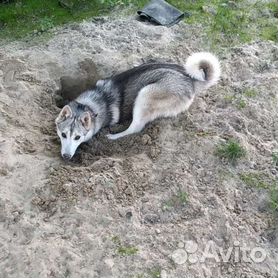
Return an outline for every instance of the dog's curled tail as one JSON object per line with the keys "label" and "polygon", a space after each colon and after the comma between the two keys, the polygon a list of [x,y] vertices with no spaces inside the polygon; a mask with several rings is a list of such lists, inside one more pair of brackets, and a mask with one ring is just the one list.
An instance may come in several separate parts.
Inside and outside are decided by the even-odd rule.
{"label": "dog's curled tail", "polygon": [[208,52],[197,52],[189,56],[186,62],[185,67],[186,73],[192,77],[192,78],[196,79],[202,83],[207,88],[217,83],[220,77],[221,71],[220,63],[216,56]]}

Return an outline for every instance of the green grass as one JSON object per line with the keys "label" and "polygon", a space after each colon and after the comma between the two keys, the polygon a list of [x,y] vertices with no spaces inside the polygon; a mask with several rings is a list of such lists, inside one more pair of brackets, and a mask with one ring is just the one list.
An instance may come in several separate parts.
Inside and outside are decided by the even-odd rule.
{"label": "green grass", "polygon": [[137,247],[128,245],[123,245],[119,236],[113,236],[111,239],[113,243],[117,246],[117,253],[122,256],[130,256],[135,254],[140,250]]}
{"label": "green grass", "polygon": [[253,88],[245,88],[242,93],[243,93],[243,95],[249,98],[255,98],[258,94],[258,92]]}
{"label": "green grass", "polygon": [[188,195],[187,193],[183,191],[179,191],[179,192],[175,194],[162,204],[162,208],[164,211],[172,208],[176,208],[187,205],[188,200]]}
{"label": "green grass", "polygon": [[111,241],[117,245],[121,245],[121,241],[119,236],[113,236],[111,240],[113,240]]}
{"label": "green grass", "polygon": [[161,274],[162,270],[160,266],[156,266],[154,267],[149,269],[145,272],[143,273],[139,273],[130,277],[134,278],[161,278]]}
{"label": "green grass", "polygon": [[273,187],[270,191],[270,206],[273,211],[278,211],[278,187],[276,186],[277,187]]}
{"label": "green grass", "polygon": [[[246,31],[246,26],[248,26],[249,16],[248,11],[239,8],[235,8],[227,4],[227,1],[222,1],[217,8],[217,13],[214,21],[211,27],[211,33],[215,38],[216,42],[221,43],[223,37],[227,43],[233,43],[235,36],[242,42],[246,42],[251,40],[250,34]],[[239,3],[243,1],[238,1]]]}
{"label": "green grass", "polygon": [[237,93],[230,95],[224,95],[224,98],[225,102],[230,103],[239,109],[242,109],[246,107],[247,105],[247,103],[245,99],[243,99],[243,97]]}
{"label": "green grass", "polygon": [[160,278],[161,276],[161,269],[160,267],[156,267],[150,270],[149,271],[149,277],[152,278]]}
{"label": "green grass", "polygon": [[272,154],[272,158],[274,166],[277,167],[278,165],[278,152],[273,152]]}
{"label": "green grass", "polygon": [[256,89],[252,88],[245,88],[238,92],[239,91],[237,91],[232,94],[228,94],[224,95],[223,99],[227,102],[230,103],[239,109],[243,109],[244,108],[248,105],[249,99],[254,98],[258,96],[258,92]]}
{"label": "green grass", "polygon": [[267,191],[269,195],[269,206],[272,211],[278,211],[278,183],[276,179],[263,172],[248,172],[246,173],[241,173],[239,176],[242,181],[248,186],[254,188],[267,190]]}
{"label": "green grass", "polygon": [[228,140],[228,141],[217,146],[215,153],[218,157],[226,159],[233,163],[234,163],[239,159],[245,156],[246,154],[246,152],[244,148],[238,142],[233,139]]}
{"label": "green grass", "polygon": [[113,1],[91,0],[45,0],[41,1],[35,0],[16,0],[8,4],[0,4],[0,13],[1,37],[12,37],[16,39],[24,37],[29,34],[35,32],[44,32],[54,27],[55,26],[74,21],[80,21],[84,19],[108,13],[114,5],[124,5],[124,1]]}
{"label": "green grass", "polygon": [[[267,40],[278,41],[278,27],[277,22],[273,22],[272,20],[267,20],[263,17],[259,17],[258,23],[260,26],[260,37],[265,40]],[[268,9],[276,20],[277,20],[278,16],[278,5],[277,1],[269,1],[271,2],[265,4],[265,9]]]}
{"label": "green grass", "polygon": [[139,249],[133,246],[120,246],[117,251],[117,253],[121,255],[122,256],[130,256],[136,254],[139,250]]}
{"label": "green grass", "polygon": [[237,102],[237,107],[240,109],[242,109],[246,107],[246,105],[247,105],[245,100],[241,99]]}
{"label": "green grass", "polygon": [[269,182],[269,179],[265,174],[261,173],[253,172],[250,172],[246,173],[242,173],[240,174],[240,178],[247,186],[264,189],[270,189],[272,186],[272,182]]}
{"label": "green grass", "polygon": [[[258,0],[254,3],[244,0],[233,1],[223,0],[189,0],[185,1],[175,0],[169,0],[169,2],[181,10],[187,12],[192,15],[184,20],[189,23],[197,23],[202,24],[207,34],[208,43],[212,45],[216,45],[220,44],[228,46],[238,43],[247,42],[257,37],[277,41],[277,18],[278,10],[276,1],[271,1],[267,3]],[[23,38],[30,34],[38,34],[46,32],[52,28],[66,23],[79,21],[101,15],[109,14],[114,7],[130,7],[129,11],[135,15],[136,10],[143,7],[149,0],[137,0],[133,1],[129,0],[46,0],[42,1],[34,0],[14,0],[7,4],[0,4],[0,37],[4,38],[15,39]],[[271,13],[271,18],[260,11],[267,9]]]}
{"label": "green grass", "polygon": [[232,102],[236,100],[236,96],[234,95],[233,95],[228,94],[224,95],[224,100],[227,102]]}
{"label": "green grass", "polygon": [[[239,43],[245,43],[257,38],[277,41],[277,22],[278,24],[277,15],[278,13],[277,2],[274,0],[268,3],[259,0],[252,3],[246,0],[229,1],[227,0],[211,0],[213,1],[204,0],[192,1],[169,1],[171,2],[181,9],[189,12],[192,16],[186,21],[190,23],[201,23],[206,31],[208,40],[212,47],[216,47],[220,45],[229,46]],[[271,15],[270,17],[260,11],[268,10]]]}
{"label": "green grass", "polygon": [[278,5],[277,1],[268,1],[270,2],[266,4],[266,7],[269,8],[269,9],[273,14],[275,17],[278,17]]}

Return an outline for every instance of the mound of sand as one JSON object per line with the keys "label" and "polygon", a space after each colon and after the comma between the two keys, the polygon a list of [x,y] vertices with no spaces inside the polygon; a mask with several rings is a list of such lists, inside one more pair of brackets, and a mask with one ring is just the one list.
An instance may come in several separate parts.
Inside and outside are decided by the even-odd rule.
{"label": "mound of sand", "polygon": [[[0,50],[0,207],[0,277],[160,277],[202,277],[278,277],[277,255],[278,241],[273,214],[267,209],[269,199],[267,190],[247,186],[239,177],[246,173],[263,173],[270,180],[276,180],[278,171],[273,165],[271,154],[277,149],[278,127],[277,91],[278,83],[278,46],[269,42],[258,42],[229,49],[218,49],[218,54],[222,62],[223,74],[220,84],[197,97],[189,111],[175,119],[163,119],[150,124],[142,133],[114,142],[108,141],[105,136],[108,130],[104,130],[89,143],[81,147],[75,159],[68,164],[61,160],[59,142],[55,131],[54,120],[59,110],[56,105],[57,96],[61,88],[60,77],[69,76],[77,79],[88,75],[88,61],[94,62],[100,75],[104,77],[149,60],[159,60],[183,63],[192,51],[208,50],[201,29],[181,23],[170,28],[145,24],[130,18],[118,20],[106,18],[99,21],[82,23],[57,30],[49,42],[33,46],[22,43],[9,44]],[[237,138],[247,151],[247,156],[234,165],[215,156],[215,149],[218,144],[231,137]],[[260,247],[268,255],[263,262],[250,261],[235,258],[238,246],[251,248]],[[233,251],[229,261],[207,259],[203,263],[200,259],[210,240],[225,253],[232,247]],[[117,126],[115,130],[122,130],[127,126]],[[197,244],[199,250],[192,249]]]}

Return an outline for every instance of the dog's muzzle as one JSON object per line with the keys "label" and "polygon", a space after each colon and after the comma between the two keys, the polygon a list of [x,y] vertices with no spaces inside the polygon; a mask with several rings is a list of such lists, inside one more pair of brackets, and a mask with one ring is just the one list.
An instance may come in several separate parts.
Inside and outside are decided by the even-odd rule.
{"label": "dog's muzzle", "polygon": [[69,160],[73,157],[69,154],[64,154],[62,155],[63,159],[68,160]]}

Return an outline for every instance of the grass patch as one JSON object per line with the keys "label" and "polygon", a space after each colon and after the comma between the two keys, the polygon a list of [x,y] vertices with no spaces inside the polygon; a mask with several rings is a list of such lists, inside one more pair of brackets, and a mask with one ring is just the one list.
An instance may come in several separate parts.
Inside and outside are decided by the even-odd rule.
{"label": "grass patch", "polygon": [[242,90],[237,91],[232,94],[230,94],[224,95],[224,98],[225,102],[233,104],[233,105],[239,109],[242,109],[246,107],[249,99],[254,98],[258,95],[258,91],[252,88],[245,88]]}
{"label": "grass patch", "polygon": [[278,190],[277,186],[275,187],[273,187],[270,191],[270,206],[273,211],[278,211]]}
{"label": "grass patch", "polygon": [[138,278],[159,278],[161,277],[161,273],[162,271],[161,267],[157,266],[154,267],[149,269],[144,273],[139,273],[134,276],[131,277]]}
{"label": "grass patch", "polygon": [[246,107],[246,105],[247,105],[245,100],[241,99],[237,102],[237,107],[240,109],[242,109]]}
{"label": "grass patch", "polygon": [[243,93],[243,95],[249,98],[255,98],[258,94],[258,93],[255,89],[251,88],[245,88],[242,93]]}
{"label": "grass patch", "polygon": [[227,102],[234,102],[236,100],[236,96],[234,95],[230,95],[226,94],[228,95],[224,95],[224,100]]}
{"label": "grass patch", "polygon": [[122,256],[130,256],[136,254],[139,250],[139,249],[133,246],[122,246],[118,248],[117,253],[121,255]]}
{"label": "grass patch", "polygon": [[56,26],[71,22],[77,22],[85,19],[109,13],[114,6],[119,5],[126,5],[130,1],[114,1],[92,0],[46,0],[42,1],[32,0],[16,0],[6,4],[0,3],[0,17],[1,37],[7,38],[11,37],[17,39],[22,38],[31,33],[44,32]]}
{"label": "grass patch", "polygon": [[128,245],[123,245],[119,236],[113,236],[112,239],[111,239],[114,244],[117,245],[117,253],[122,256],[130,256],[135,254],[140,250],[137,247]]}
{"label": "grass patch", "polygon": [[243,9],[239,6],[243,1],[237,1],[237,4],[228,4],[228,1],[222,1],[217,8],[217,13],[214,21],[210,28],[212,37],[213,36],[216,43],[222,43],[223,39],[228,43],[233,43],[235,39],[243,42],[247,42],[251,40],[250,33],[246,29],[247,26],[250,19],[248,10]]}
{"label": "grass patch", "polygon": [[[201,0],[197,1],[169,1],[171,2],[184,11],[188,11],[191,15],[191,17],[185,20],[190,23],[199,23],[203,25],[212,48],[216,48],[220,45],[229,46],[250,41],[257,38],[266,39],[277,41],[277,30],[277,16],[278,12],[277,3],[275,0],[269,2],[259,1],[254,1],[254,2],[243,0],[234,1],[224,0]],[[267,10],[271,16],[267,13],[262,13],[263,10]]]}
{"label": "grass patch", "polygon": [[272,154],[272,158],[274,166],[277,167],[278,167],[278,152],[273,152]]}
{"label": "grass patch", "polygon": [[220,144],[217,148],[215,152],[215,153],[218,157],[226,159],[233,163],[234,163],[239,159],[245,156],[246,156],[246,152],[244,148],[238,142],[233,139],[231,139],[224,143]]}
{"label": "grass patch", "polygon": [[38,30],[36,31],[43,32],[47,31],[53,28],[54,27],[54,23],[51,18],[45,17],[41,19],[40,19],[38,23]]}
{"label": "grass patch", "polygon": [[187,193],[183,191],[179,191],[178,193],[174,195],[168,200],[164,202],[162,206],[162,210],[166,211],[172,208],[176,208],[181,207],[186,205],[188,201],[188,195]]}
{"label": "grass patch", "polygon": [[255,173],[252,172],[248,173],[242,173],[240,174],[240,178],[247,186],[264,189],[269,189],[272,187],[272,183],[270,182],[269,181],[269,177],[262,173]]}
{"label": "grass patch", "polygon": [[268,3],[266,3],[264,9],[267,9],[270,13],[272,15],[270,19],[276,19],[276,22],[272,20],[267,20],[263,17],[260,18],[258,22],[260,25],[260,37],[265,40],[267,40],[278,41],[278,28],[277,24],[278,12],[278,5],[277,1],[271,1]]}
{"label": "grass patch", "polygon": [[156,267],[152,269],[149,271],[149,277],[152,278],[160,278],[161,276],[161,269],[160,267]]}
{"label": "grass patch", "polygon": [[267,3],[266,6],[272,13],[274,17],[278,18],[278,5],[277,1],[271,1]]}
{"label": "grass patch", "polygon": [[[243,0],[234,1],[222,0],[200,0],[196,1],[192,0],[187,1],[173,0],[169,0],[169,3],[192,15],[184,20],[189,23],[197,23],[202,24],[212,45],[218,45],[220,44],[228,46],[241,42],[247,42],[258,37],[277,41],[277,22],[272,22],[277,20],[278,10],[276,1],[264,2],[259,0],[253,3]],[[129,0],[46,0],[42,1],[32,0],[15,0],[0,2],[0,37],[8,39],[17,39],[26,37],[29,34],[39,34],[47,31],[56,26],[71,22],[75,22],[101,15],[109,14],[114,7],[130,7],[130,13],[135,14],[136,10],[143,7],[149,0],[137,0],[133,1]],[[270,17],[260,12],[265,9],[270,13]]]}
{"label": "grass patch", "polygon": [[247,173],[241,173],[239,176],[240,178],[247,186],[259,189],[263,189],[268,191],[269,197],[269,206],[272,211],[278,211],[278,185],[277,180],[266,174],[261,172],[251,172]]}
{"label": "grass patch", "polygon": [[269,26],[262,27],[261,34],[261,38],[265,40],[278,41],[278,27],[276,26],[271,26],[273,25]]}
{"label": "grass patch", "polygon": [[251,172],[247,173],[241,173],[239,176],[240,178],[247,186],[252,187],[259,189],[266,189],[269,195],[269,206],[272,212],[277,212],[278,210],[278,187],[277,180],[276,180],[267,174],[262,172]]}
{"label": "grass patch", "polygon": [[113,236],[111,240],[113,240],[111,241],[117,245],[120,245],[121,243],[120,237],[118,236]]}
{"label": "grass patch", "polygon": [[242,109],[246,107],[247,106],[247,102],[246,101],[242,96],[237,93],[236,94],[230,95],[225,95],[224,98],[225,102],[230,103],[239,109]]}

